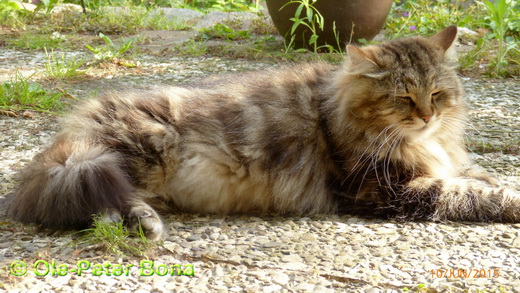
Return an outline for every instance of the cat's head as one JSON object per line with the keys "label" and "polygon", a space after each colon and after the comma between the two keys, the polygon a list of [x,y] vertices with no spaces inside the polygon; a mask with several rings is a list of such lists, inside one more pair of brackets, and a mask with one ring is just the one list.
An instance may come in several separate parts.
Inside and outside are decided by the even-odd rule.
{"label": "cat's head", "polygon": [[367,128],[379,132],[385,129],[397,129],[406,136],[413,137],[423,137],[444,128],[462,123],[465,113],[462,88],[454,68],[452,47],[457,35],[457,30],[456,26],[450,26],[431,37],[413,37],[400,39],[377,45],[373,45],[360,48],[352,46],[347,46],[348,56],[346,63],[337,75],[335,84],[340,102],[350,117],[350,121],[357,120]]}

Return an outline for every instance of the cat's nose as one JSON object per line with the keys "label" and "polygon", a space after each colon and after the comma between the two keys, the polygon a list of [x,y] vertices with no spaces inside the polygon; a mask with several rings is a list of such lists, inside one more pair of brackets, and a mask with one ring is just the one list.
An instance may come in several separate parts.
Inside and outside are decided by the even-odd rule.
{"label": "cat's nose", "polygon": [[426,124],[431,120],[432,116],[430,115],[426,115],[422,117],[422,119]]}

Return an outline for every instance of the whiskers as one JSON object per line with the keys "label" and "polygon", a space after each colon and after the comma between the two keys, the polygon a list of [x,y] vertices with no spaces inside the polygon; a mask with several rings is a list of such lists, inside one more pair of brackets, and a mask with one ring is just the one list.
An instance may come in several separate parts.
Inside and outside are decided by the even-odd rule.
{"label": "whiskers", "polygon": [[463,133],[466,138],[475,138],[477,144],[482,146],[486,145],[486,140],[487,140],[486,136],[482,134],[481,130],[475,127],[471,121],[464,115],[460,114],[446,118],[446,120],[443,124],[443,128],[447,131],[455,132],[456,131]]}
{"label": "whiskers", "polygon": [[466,127],[472,128],[476,131],[479,132],[469,121],[464,114],[460,113],[458,114],[451,114],[448,116],[444,115],[440,120],[442,129],[447,132],[456,133],[463,133],[467,136],[469,135],[467,131],[466,132]]}
{"label": "whiskers", "polygon": [[[355,180],[354,180],[363,169],[364,172],[359,184],[357,192],[355,200],[356,202],[360,194],[361,188],[366,179],[367,175],[370,171],[375,171],[376,180],[381,187],[384,184],[391,186],[391,171],[392,156],[401,144],[406,134],[406,127],[396,123],[394,123],[385,128],[373,139],[360,156],[346,177],[343,183],[349,178],[352,180],[348,189],[350,190]],[[382,174],[379,173],[381,168]]]}

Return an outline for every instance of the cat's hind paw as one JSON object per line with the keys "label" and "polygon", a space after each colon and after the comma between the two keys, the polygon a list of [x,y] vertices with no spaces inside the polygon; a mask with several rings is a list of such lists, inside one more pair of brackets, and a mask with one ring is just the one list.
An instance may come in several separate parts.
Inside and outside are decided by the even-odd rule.
{"label": "cat's hind paw", "polygon": [[109,209],[107,210],[101,214],[101,216],[100,220],[105,223],[117,223],[122,221],[123,219],[122,215],[121,214],[118,210],[114,209]]}
{"label": "cat's hind paw", "polygon": [[151,207],[143,203],[136,206],[132,207],[129,213],[130,223],[129,228],[133,231],[139,231],[139,228],[141,228],[148,239],[154,241],[160,240],[162,236],[164,228],[163,227],[163,222],[159,216]]}

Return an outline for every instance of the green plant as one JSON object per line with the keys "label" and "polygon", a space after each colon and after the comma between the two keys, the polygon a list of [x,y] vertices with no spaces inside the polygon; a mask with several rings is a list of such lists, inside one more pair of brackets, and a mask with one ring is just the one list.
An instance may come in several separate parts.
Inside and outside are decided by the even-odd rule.
{"label": "green plant", "polygon": [[65,94],[61,92],[55,92],[44,89],[39,83],[29,82],[29,80],[34,74],[28,77],[24,77],[21,73],[17,72],[11,81],[0,84],[0,109],[8,111],[33,110],[52,113],[63,109],[64,107],[61,97]]}
{"label": "green plant", "polygon": [[22,27],[22,29],[25,25],[21,19],[23,15],[27,12],[21,3],[17,1],[11,0],[0,0],[0,25],[4,25],[10,27],[15,27],[13,28]]}
{"label": "green plant", "polygon": [[484,13],[481,8],[475,5],[464,5],[465,0],[440,0],[436,1],[422,0],[412,0],[403,2],[396,1],[388,18],[386,24],[386,29],[390,31],[391,38],[403,37],[401,36],[421,34],[426,35],[437,32],[450,25],[456,25],[471,28],[477,25],[478,19],[483,17]]}
{"label": "green plant", "polygon": [[173,7],[179,7],[199,10],[204,11],[216,11],[214,10],[223,11],[251,11],[255,12],[260,11],[259,0],[252,1],[248,0],[169,0],[163,2],[169,2],[169,5]]}
{"label": "green plant", "polygon": [[142,28],[146,28],[149,26],[147,22],[148,18],[152,20],[152,27],[155,23],[152,17],[148,17],[149,12],[146,8],[130,4],[127,6],[102,6],[94,10],[90,10],[88,14],[84,14],[76,10],[72,10],[61,13],[54,14],[50,19],[51,24],[57,31],[70,31],[74,32],[85,31],[109,34],[135,34]]}
{"label": "green plant", "polygon": [[[291,38],[289,42],[286,45],[286,50],[293,47],[294,42],[296,38],[295,34],[298,27],[303,26],[311,33],[307,40],[307,44],[312,48],[315,53],[322,49],[328,49],[331,53],[335,49],[329,45],[318,46],[319,32],[324,30],[324,18],[314,5],[319,0],[291,0],[280,9],[284,9],[287,5],[294,4],[298,4],[294,17],[289,19],[294,22],[291,28],[290,34]],[[342,47],[339,44],[339,40],[335,24],[333,22],[333,30],[335,34],[338,47]]]}
{"label": "green plant", "polygon": [[[291,46],[295,38],[295,33],[297,28],[301,25],[305,26],[310,30],[311,34],[308,40],[308,45],[313,46],[315,53],[318,47],[317,42],[318,38],[317,29],[323,30],[324,26],[324,18],[320,13],[313,5],[317,0],[299,0],[297,1],[291,1],[284,5],[281,9],[285,8],[288,4],[298,4],[298,8],[296,9],[295,16],[289,20],[294,22],[290,33],[292,37],[289,46]],[[305,9],[306,14],[305,17],[301,18],[303,9]]]}
{"label": "green plant", "polygon": [[275,26],[269,20],[269,16],[261,14],[257,17],[251,20],[251,25],[250,30],[252,34],[259,35],[269,36],[272,35],[276,35],[278,32]]}
{"label": "green plant", "polygon": [[486,8],[488,15],[484,18],[490,28],[492,29],[492,33],[487,36],[488,39],[496,38],[498,45],[496,59],[492,61],[490,65],[493,69],[493,75],[498,76],[504,76],[507,72],[503,69],[508,65],[507,56],[508,52],[514,49],[518,49],[518,40],[515,40],[515,36],[507,36],[508,31],[517,29],[520,30],[520,16],[518,10],[520,7],[519,3],[515,0],[496,0],[492,2],[487,0],[482,1],[477,2]]}
{"label": "green plant", "polygon": [[99,37],[105,42],[105,46],[99,46],[94,48],[87,44],[86,47],[93,53],[95,58],[99,60],[104,60],[118,58],[122,57],[127,51],[133,48],[133,44],[134,38],[130,38],[123,42],[123,40],[120,40],[121,44],[116,46],[113,41],[107,36],[102,33],[99,33]]}
{"label": "green plant", "polygon": [[56,32],[52,34],[36,34],[30,32],[21,34],[15,38],[7,40],[8,47],[14,47],[19,49],[32,50],[37,50],[57,48],[63,48],[63,44],[65,39],[62,35]]}
{"label": "green plant", "polygon": [[236,30],[225,24],[219,23],[210,28],[203,28],[199,30],[199,37],[205,40],[216,38],[224,39],[229,40],[237,40],[250,39],[251,37],[248,30]]}
{"label": "green plant", "polygon": [[463,70],[469,69],[470,68],[487,54],[489,54],[488,52],[488,48],[484,39],[482,38],[481,38],[477,40],[475,48],[461,55],[458,60],[459,68]]}
{"label": "green plant", "polygon": [[181,45],[178,46],[177,49],[181,54],[185,55],[194,56],[194,57],[203,55],[207,53],[208,52],[208,48],[205,42],[198,42],[194,40],[190,40],[186,42],[185,42]]}
{"label": "green plant", "polygon": [[[133,1],[125,0],[87,0],[85,1],[84,2],[86,7],[90,10],[96,11],[100,9],[101,8],[109,6],[112,7],[122,7],[137,6],[143,2],[137,0]],[[80,2],[81,1],[77,0],[76,2]]]}
{"label": "green plant", "polygon": [[87,70],[79,70],[84,65],[84,61],[82,59],[78,60],[74,58],[66,58],[64,53],[60,54],[62,55],[58,59],[52,51],[49,55],[46,51],[46,53],[45,74],[47,77],[55,79],[71,79],[85,74]]}
{"label": "green plant", "polygon": [[50,13],[53,8],[57,5],[60,0],[41,0],[39,7],[44,7],[45,9],[45,13],[48,14]]}
{"label": "green plant", "polygon": [[144,23],[144,27],[148,29],[155,30],[176,30],[174,31],[183,30],[188,30],[192,27],[185,22],[165,17],[163,10],[158,12],[160,13],[154,12],[149,12],[146,16],[146,20]]}
{"label": "green plant", "polygon": [[81,238],[81,242],[101,245],[105,248],[107,252],[119,255],[129,253],[136,256],[144,256],[149,248],[151,247],[151,244],[145,236],[143,231],[140,227],[136,234],[135,238],[129,237],[132,235],[126,228],[122,220],[117,222],[114,222],[101,215],[95,217],[91,228],[80,231],[84,233]]}

